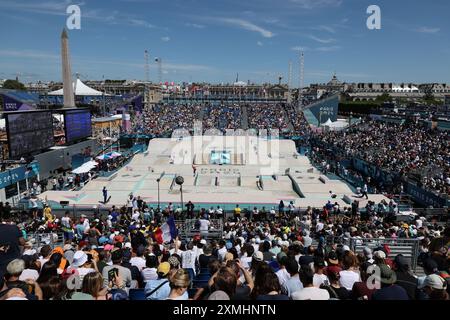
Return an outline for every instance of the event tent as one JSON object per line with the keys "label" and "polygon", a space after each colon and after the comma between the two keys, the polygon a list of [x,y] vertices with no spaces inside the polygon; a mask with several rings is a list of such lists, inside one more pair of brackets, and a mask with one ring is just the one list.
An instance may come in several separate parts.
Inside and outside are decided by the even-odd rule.
{"label": "event tent", "polygon": [[[86,85],[79,79],[78,79],[73,84],[74,88],[74,92],[76,96],[100,96],[104,95],[104,93],[100,91],[98,91]],[[48,95],[63,95],[63,89],[58,89],[60,90],[53,91],[48,93]]]}
{"label": "event tent", "polygon": [[81,174],[86,173],[90,171],[95,168],[99,164],[95,161],[90,161],[85,163],[79,167],[73,170],[72,169],[72,173],[77,174]]}

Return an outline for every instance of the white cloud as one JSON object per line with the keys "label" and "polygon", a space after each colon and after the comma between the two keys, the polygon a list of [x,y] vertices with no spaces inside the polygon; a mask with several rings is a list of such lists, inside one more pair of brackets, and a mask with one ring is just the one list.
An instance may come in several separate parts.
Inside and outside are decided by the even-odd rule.
{"label": "white cloud", "polygon": [[340,49],[342,47],[338,46],[323,46],[325,47],[321,47],[315,48],[315,51],[323,52],[327,52],[336,51]]}
{"label": "white cloud", "polygon": [[235,18],[217,18],[215,20],[228,24],[250,31],[256,32],[261,34],[263,37],[268,38],[272,38],[274,35],[274,33],[261,27],[250,22],[246,20]]}
{"label": "white cloud", "polygon": [[305,9],[313,9],[323,7],[336,7],[340,6],[343,2],[343,0],[290,0],[290,2],[296,4],[302,8]]}
{"label": "white cloud", "polygon": [[206,26],[194,23],[186,23],[185,26],[199,29],[204,29],[205,27]]}
{"label": "white cloud", "polygon": [[259,46],[263,46],[263,43],[261,41],[257,41],[257,45]]}
{"label": "white cloud", "polygon": [[338,51],[342,47],[334,45],[336,46],[325,46],[313,48],[299,46],[295,46],[291,48],[291,50],[296,51],[309,51],[324,52]]}
{"label": "white cloud", "polygon": [[426,27],[422,27],[418,29],[417,28],[417,32],[422,33],[434,34],[440,32],[441,29],[440,28]]}
{"label": "white cloud", "polygon": [[9,49],[5,50],[0,50],[0,56],[18,58],[42,59],[46,59],[47,60],[52,59],[52,60],[56,59],[60,59],[60,56],[56,54],[49,53],[32,50],[24,50]]}
{"label": "white cloud", "polygon": [[144,20],[138,19],[129,19],[128,21],[131,26],[134,26],[148,28],[154,28],[156,27],[152,24],[151,24]]}
{"label": "white cloud", "polygon": [[336,39],[328,38],[330,39],[324,39],[316,37],[311,35],[310,37],[309,35],[309,38],[317,42],[324,44],[328,44],[336,42]]}
{"label": "white cloud", "polygon": [[319,25],[321,26],[313,27],[311,29],[319,31],[325,31],[331,33],[336,33],[336,31],[334,27],[323,25]]}
{"label": "white cloud", "polygon": [[166,36],[164,37],[163,37],[160,39],[164,42],[166,42],[170,41],[170,37]]}
{"label": "white cloud", "polygon": [[312,50],[308,47],[299,46],[295,46],[291,48],[291,50],[296,51],[310,51]]}

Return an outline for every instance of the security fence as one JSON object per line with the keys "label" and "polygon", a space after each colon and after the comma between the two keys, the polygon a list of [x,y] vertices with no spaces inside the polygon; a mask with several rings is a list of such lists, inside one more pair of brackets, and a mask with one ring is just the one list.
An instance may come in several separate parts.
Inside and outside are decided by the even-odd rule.
{"label": "security fence", "polygon": [[223,235],[223,219],[209,219],[210,224],[207,230],[201,230],[197,219],[187,219],[183,221],[179,220],[175,221],[175,223],[178,229],[180,239],[192,239],[194,236],[199,235],[204,239],[213,240],[217,240],[222,239]]}

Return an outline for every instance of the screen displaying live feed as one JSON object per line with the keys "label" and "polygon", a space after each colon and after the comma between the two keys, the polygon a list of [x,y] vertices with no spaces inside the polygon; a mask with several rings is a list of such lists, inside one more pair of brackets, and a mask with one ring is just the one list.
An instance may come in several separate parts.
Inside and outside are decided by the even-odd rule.
{"label": "screen displaying live feed", "polygon": [[66,139],[66,143],[70,143],[92,136],[91,114],[89,110],[85,109],[86,110],[69,110],[64,112],[64,122]]}
{"label": "screen displaying live feed", "polygon": [[46,149],[54,146],[53,119],[51,111],[45,111],[21,112],[4,113],[8,137],[10,159],[18,159],[23,156],[33,152]]}

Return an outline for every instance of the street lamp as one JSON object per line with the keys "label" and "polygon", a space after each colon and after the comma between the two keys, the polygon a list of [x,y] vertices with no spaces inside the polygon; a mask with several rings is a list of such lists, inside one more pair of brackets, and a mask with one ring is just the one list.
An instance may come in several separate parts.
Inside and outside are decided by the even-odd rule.
{"label": "street lamp", "polygon": [[158,189],[157,187],[158,195],[158,211],[160,211],[160,181],[161,179],[159,178],[156,180],[157,182]]}
{"label": "street lamp", "polygon": [[184,182],[184,178],[181,176],[177,176],[175,180],[176,184],[180,186],[181,203],[181,208],[183,212],[183,193],[182,186]]}

